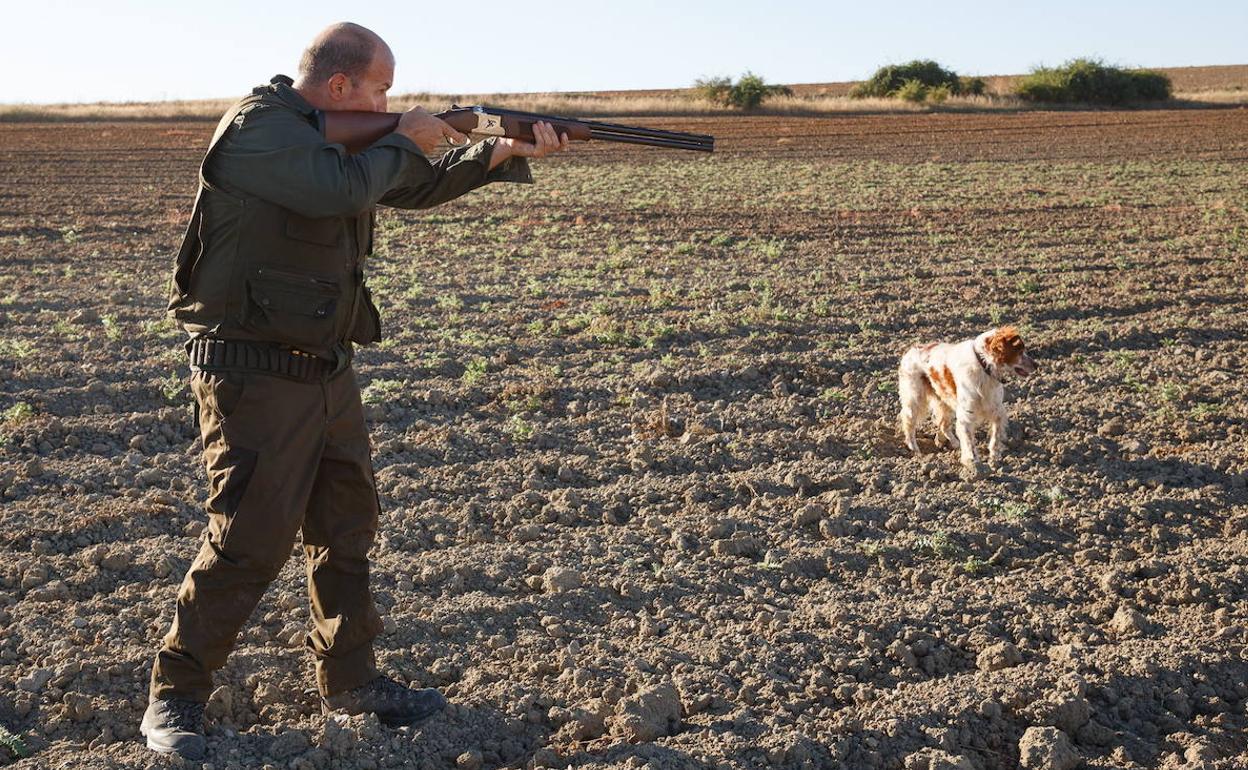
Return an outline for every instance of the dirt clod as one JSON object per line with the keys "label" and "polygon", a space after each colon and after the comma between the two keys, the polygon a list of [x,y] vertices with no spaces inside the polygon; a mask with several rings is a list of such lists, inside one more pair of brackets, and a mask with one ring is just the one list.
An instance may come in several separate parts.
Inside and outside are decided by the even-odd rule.
{"label": "dirt clod", "polygon": [[545,571],[542,577],[542,585],[545,591],[555,593],[572,590],[580,587],[583,583],[583,576],[578,570],[560,567],[551,567]]}
{"label": "dirt clod", "polygon": [[996,671],[1017,665],[1023,661],[1022,654],[1015,645],[1009,642],[1000,642],[986,648],[980,652],[976,659],[976,665],[979,670],[986,672]]}
{"label": "dirt clod", "polygon": [[614,715],[608,718],[607,723],[613,735],[632,742],[648,742],[675,733],[680,721],[680,700],[676,689],[670,684],[657,685],[622,699],[616,704]]}
{"label": "dirt clod", "polygon": [[1141,634],[1146,630],[1147,622],[1143,614],[1133,607],[1126,605],[1122,605],[1116,611],[1108,626],[1110,632],[1120,637],[1124,637]]}
{"label": "dirt clod", "polygon": [[483,756],[481,752],[475,749],[471,749],[458,755],[455,763],[458,770],[479,770],[483,765]]}
{"label": "dirt clod", "polygon": [[1071,770],[1080,763],[1081,757],[1071,744],[1065,733],[1054,727],[1041,727],[1033,726],[1026,729],[1018,744],[1020,765],[1028,770]]}

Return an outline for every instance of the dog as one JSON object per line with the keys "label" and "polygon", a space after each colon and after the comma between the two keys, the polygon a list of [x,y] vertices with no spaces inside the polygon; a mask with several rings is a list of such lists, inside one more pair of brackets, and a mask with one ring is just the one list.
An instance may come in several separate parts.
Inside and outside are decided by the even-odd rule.
{"label": "dog", "polygon": [[916,429],[930,410],[934,418],[936,443],[960,449],[960,461],[968,476],[978,476],[980,468],[974,440],[975,429],[986,421],[989,429],[988,456],[990,465],[995,468],[1000,466],[1008,419],[1003,399],[1003,382],[1012,376],[1028,377],[1038,369],[1037,365],[1027,353],[1024,343],[1015,326],[1004,326],[956,343],[929,343],[912,347],[901,357],[898,374],[898,390],[901,407],[899,418],[906,445],[916,456],[922,454],[915,437]]}

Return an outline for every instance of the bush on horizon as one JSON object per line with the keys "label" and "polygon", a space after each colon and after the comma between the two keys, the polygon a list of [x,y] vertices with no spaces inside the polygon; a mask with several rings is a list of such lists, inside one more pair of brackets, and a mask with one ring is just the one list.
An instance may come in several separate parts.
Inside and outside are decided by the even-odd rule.
{"label": "bush on horizon", "polygon": [[725,76],[699,79],[695,81],[694,90],[699,97],[714,104],[736,108],[746,111],[756,109],[769,97],[777,95],[789,96],[793,93],[787,86],[767,84],[762,77],[748,71],[734,84],[730,78]]}
{"label": "bush on horizon", "polygon": [[876,70],[870,79],[854,86],[848,94],[853,98],[900,98],[908,101],[923,102],[929,95],[936,95],[934,101],[942,101],[950,95],[983,95],[986,83],[982,78],[965,78],[931,60],[914,60],[903,64],[887,65]]}
{"label": "bush on horizon", "polygon": [[1018,96],[1028,101],[1050,103],[1077,103],[1115,105],[1137,102],[1167,101],[1172,95],[1172,85],[1168,76],[1152,70],[1133,70],[1107,65],[1099,59],[1079,58],[1053,68],[1037,67],[1019,82],[1015,90]]}

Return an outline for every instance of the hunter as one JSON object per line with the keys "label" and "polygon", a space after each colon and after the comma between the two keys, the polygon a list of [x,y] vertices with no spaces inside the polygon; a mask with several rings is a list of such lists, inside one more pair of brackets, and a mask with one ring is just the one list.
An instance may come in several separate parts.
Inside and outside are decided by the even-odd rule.
{"label": "hunter", "polygon": [[[150,748],[197,761],[207,752],[202,716],[213,688],[212,673],[223,666],[243,625],[288,558],[298,537],[303,547],[312,626],[304,641],[313,658],[323,712],[374,713],[388,726],[412,724],[441,710],[447,701],[436,689],[411,689],[378,671],[372,642],[383,626],[369,590],[369,552],[378,526],[379,507],[359,389],[352,365],[353,347],[379,341],[382,321],[364,280],[377,205],[411,209],[438,206],[490,182],[533,182],[526,160],[568,148],[547,122],[535,126],[533,143],[498,137],[476,143],[419,107],[403,114],[396,130],[353,156],[323,138],[322,112],[340,110],[385,111],[396,65],[392,51],[378,35],[356,24],[338,23],[319,34],[300,59],[298,81],[279,75],[238,102],[221,119],[200,168],[198,193],[171,280],[169,313],[186,332],[192,386],[208,482],[206,536],[178,591],[171,625],[151,669],[149,704],[140,726]],[[433,163],[426,159],[444,140],[457,145]]]}

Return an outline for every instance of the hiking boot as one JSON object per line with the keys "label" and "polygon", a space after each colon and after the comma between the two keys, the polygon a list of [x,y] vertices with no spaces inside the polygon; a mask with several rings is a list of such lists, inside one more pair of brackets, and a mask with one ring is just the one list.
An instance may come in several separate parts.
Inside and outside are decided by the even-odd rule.
{"label": "hiking boot", "polygon": [[382,724],[391,727],[410,725],[429,717],[445,708],[448,700],[435,689],[411,689],[386,676],[382,675],[359,687],[334,695],[322,698],[322,709],[325,714],[335,711],[350,714],[375,713]]}
{"label": "hiking boot", "polygon": [[161,753],[175,753],[187,760],[201,760],[206,752],[206,743],[203,730],[204,703],[193,701],[171,699],[151,701],[145,713],[139,731],[145,736],[148,748]]}

